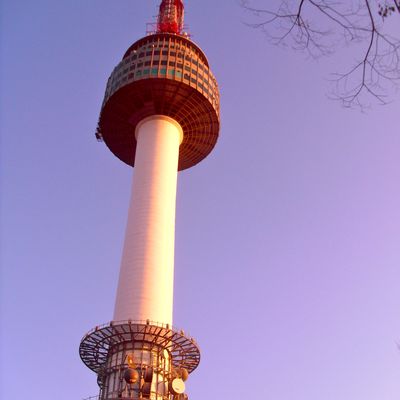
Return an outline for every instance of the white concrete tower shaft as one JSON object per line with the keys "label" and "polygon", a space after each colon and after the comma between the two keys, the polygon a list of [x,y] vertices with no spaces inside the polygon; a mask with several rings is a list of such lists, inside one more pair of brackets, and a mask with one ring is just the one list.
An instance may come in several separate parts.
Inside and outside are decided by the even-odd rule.
{"label": "white concrete tower shaft", "polygon": [[183,132],[181,126],[173,119],[159,114],[145,119],[139,123],[136,129],[136,138],[137,142],[132,189],[116,301],[114,313],[114,321],[132,320],[136,321],[147,320],[172,325],[173,296],[174,254],[175,220],[177,180],[179,148],[183,138]]}

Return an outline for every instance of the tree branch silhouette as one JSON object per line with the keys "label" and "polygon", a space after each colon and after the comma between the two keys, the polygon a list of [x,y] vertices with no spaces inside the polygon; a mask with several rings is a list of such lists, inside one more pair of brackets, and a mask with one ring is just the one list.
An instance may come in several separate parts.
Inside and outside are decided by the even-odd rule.
{"label": "tree branch silhouette", "polygon": [[343,72],[336,72],[332,74],[332,80],[333,88],[330,97],[340,101],[346,107],[358,107],[362,109],[373,100],[379,104],[385,104],[391,100],[388,92],[399,87],[400,81],[400,38],[392,35],[385,30],[385,24],[389,19],[399,17],[400,28],[400,0],[386,0],[382,3],[376,0],[284,0],[274,1],[268,0],[258,1],[263,7],[253,7],[254,0],[241,0],[241,6],[257,20],[246,24],[254,28],[261,30],[273,44],[289,47],[295,50],[304,52],[311,58],[315,59],[333,54],[338,46],[355,44],[358,55],[357,61]]}

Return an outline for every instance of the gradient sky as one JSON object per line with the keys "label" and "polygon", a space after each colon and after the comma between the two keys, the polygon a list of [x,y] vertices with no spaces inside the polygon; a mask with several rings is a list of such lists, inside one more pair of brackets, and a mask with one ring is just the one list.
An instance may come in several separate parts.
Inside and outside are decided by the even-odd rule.
{"label": "gradient sky", "polygon": [[[345,109],[327,98],[329,73],[345,65],[349,52],[340,52],[326,60],[311,62],[300,55],[270,46],[264,36],[242,24],[246,17],[236,1],[188,0],[186,18],[195,41],[205,50],[220,85],[222,129],[217,147],[203,163],[179,174],[177,210],[175,324],[196,338],[202,349],[202,363],[187,383],[190,400],[255,398],[281,400],[398,400],[400,392],[400,268],[400,162],[399,97],[386,107],[376,107],[365,113]],[[0,397],[7,400],[34,399],[80,400],[98,393],[95,375],[79,360],[78,345],[86,331],[111,320],[126,220],[132,170],[114,157],[94,136],[107,78],[128,47],[145,32],[145,25],[157,12],[158,0],[110,0],[28,1],[2,0],[0,4],[1,65],[0,115],[1,141],[1,368]]]}

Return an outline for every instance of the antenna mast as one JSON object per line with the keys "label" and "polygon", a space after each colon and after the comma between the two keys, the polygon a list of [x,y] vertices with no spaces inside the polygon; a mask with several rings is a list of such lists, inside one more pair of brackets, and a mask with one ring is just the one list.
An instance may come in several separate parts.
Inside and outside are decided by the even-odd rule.
{"label": "antenna mast", "polygon": [[184,18],[184,6],[182,0],[162,0],[160,7],[159,12],[157,23],[157,33],[165,33],[182,34],[183,30]]}

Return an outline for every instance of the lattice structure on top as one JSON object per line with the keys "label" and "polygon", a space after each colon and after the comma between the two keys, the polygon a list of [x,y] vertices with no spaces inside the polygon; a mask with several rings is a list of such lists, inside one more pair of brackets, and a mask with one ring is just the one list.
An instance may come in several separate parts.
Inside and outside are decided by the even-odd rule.
{"label": "lattice structure on top", "polygon": [[183,30],[184,20],[184,6],[182,0],[163,0],[161,3],[158,17],[157,26],[157,33],[167,33],[182,34]]}

